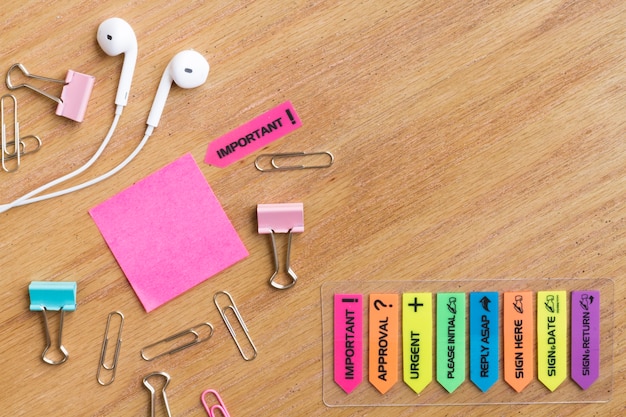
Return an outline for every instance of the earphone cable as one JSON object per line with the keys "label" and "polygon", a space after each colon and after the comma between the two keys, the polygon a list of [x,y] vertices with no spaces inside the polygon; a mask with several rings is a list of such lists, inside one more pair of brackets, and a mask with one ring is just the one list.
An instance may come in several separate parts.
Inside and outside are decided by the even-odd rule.
{"label": "earphone cable", "polygon": [[118,105],[116,108],[115,115],[108,132],[98,149],[90,159],[83,165],[77,169],[65,175],[47,183],[29,192],[10,203],[0,205],[0,213],[5,212],[14,207],[25,205],[53,197],[57,195],[63,195],[62,190],[57,192],[38,197],[34,197],[44,191],[79,175],[93,165],[101,155],[104,150],[110,141],[116,128],[122,113],[124,106]]}

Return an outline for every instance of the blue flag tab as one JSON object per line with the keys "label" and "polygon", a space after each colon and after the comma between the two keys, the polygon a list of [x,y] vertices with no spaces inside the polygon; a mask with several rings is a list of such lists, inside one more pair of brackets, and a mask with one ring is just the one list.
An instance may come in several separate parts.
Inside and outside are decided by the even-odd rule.
{"label": "blue flag tab", "polygon": [[470,380],[483,392],[489,390],[498,379],[499,371],[498,367],[499,361],[499,325],[498,321],[499,303],[497,292],[471,292],[469,296],[469,345],[470,349],[469,356]]}

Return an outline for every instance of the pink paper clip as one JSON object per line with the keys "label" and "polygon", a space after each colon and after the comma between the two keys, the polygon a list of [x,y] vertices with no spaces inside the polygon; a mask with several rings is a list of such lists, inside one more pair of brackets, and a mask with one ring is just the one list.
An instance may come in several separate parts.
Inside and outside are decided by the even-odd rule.
{"label": "pink paper clip", "polygon": [[[65,117],[78,122],[82,122],[85,114],[87,105],[95,82],[95,77],[69,70],[64,80],[56,79],[30,74],[22,64],[18,63],[10,67],[7,73],[6,80],[7,87],[11,90],[24,87],[28,88],[58,103],[56,111],[57,115]],[[59,83],[64,85],[62,90],[61,97],[56,97],[38,88],[25,83],[14,85],[11,80],[11,74],[14,69],[20,69],[24,76],[49,82]]]}
{"label": "pink paper clip", "polygon": [[[216,417],[219,415],[214,412],[218,411],[222,414],[219,414],[224,417],[231,417],[227,410],[222,399],[218,393],[218,392],[212,389],[206,389],[201,395],[201,401],[209,417]],[[218,403],[211,406],[207,405],[205,398],[207,394],[213,394]]]}
{"label": "pink paper clip", "polygon": [[[258,234],[269,234],[271,238],[273,253],[275,270],[269,281],[274,288],[281,289],[286,289],[291,287],[296,284],[297,276],[290,266],[290,258],[292,235],[294,233],[300,233],[304,231],[304,222],[303,203],[282,203],[278,204],[261,204],[257,205]],[[281,284],[275,281],[279,271],[279,262],[274,233],[288,233],[288,238],[286,260],[286,270],[291,279],[289,283],[285,284]]]}

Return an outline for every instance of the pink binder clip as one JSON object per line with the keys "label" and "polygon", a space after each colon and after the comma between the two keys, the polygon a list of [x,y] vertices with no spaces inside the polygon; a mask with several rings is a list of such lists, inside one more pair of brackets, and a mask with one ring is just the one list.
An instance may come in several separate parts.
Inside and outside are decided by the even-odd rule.
{"label": "pink binder clip", "polygon": [[[218,393],[218,392],[212,389],[206,389],[201,395],[201,401],[209,417],[217,417],[216,411],[219,411],[221,413],[218,415],[225,417],[231,417],[227,410],[222,399]],[[212,394],[219,403],[211,406],[209,406],[206,401],[205,398],[207,394]]]}
{"label": "pink binder clip", "polygon": [[[70,70],[68,72],[64,80],[56,79],[30,74],[22,64],[18,63],[10,67],[7,73],[6,80],[7,87],[11,90],[23,87],[28,88],[58,103],[56,111],[57,115],[65,117],[78,122],[82,122],[85,114],[87,105],[95,82],[95,77]],[[25,83],[14,85],[11,80],[11,73],[16,68],[22,71],[23,75],[27,77],[55,83],[60,83],[64,85],[62,90],[61,97],[56,97],[38,88]]]}
{"label": "pink binder clip", "polygon": [[[293,233],[300,233],[304,231],[304,222],[303,203],[283,203],[279,204],[261,204],[257,205],[258,234],[269,234],[271,238],[274,260],[275,270],[269,281],[274,288],[281,289],[286,289],[291,287],[296,284],[297,276],[290,266],[290,256],[292,236]],[[275,233],[288,233],[288,238],[286,260],[286,270],[291,279],[290,283],[282,284],[275,281],[278,275],[279,269],[279,263],[275,240]]]}

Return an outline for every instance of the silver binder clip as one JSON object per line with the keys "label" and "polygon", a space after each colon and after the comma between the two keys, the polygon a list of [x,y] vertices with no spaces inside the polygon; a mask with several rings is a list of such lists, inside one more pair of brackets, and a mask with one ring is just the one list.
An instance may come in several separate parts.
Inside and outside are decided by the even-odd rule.
{"label": "silver binder clip", "polygon": [[[218,311],[224,322],[240,353],[244,360],[249,361],[255,359],[257,355],[257,349],[252,340],[246,325],[237,308],[231,295],[225,291],[220,291],[214,294],[214,302]],[[228,311],[232,311],[250,346],[249,348],[245,349],[238,339],[236,330],[235,329],[227,316]],[[229,304],[222,308],[218,302],[219,296],[224,296],[228,298]],[[251,355],[245,352],[251,350],[252,350]]]}

